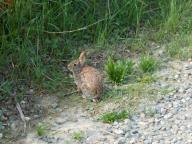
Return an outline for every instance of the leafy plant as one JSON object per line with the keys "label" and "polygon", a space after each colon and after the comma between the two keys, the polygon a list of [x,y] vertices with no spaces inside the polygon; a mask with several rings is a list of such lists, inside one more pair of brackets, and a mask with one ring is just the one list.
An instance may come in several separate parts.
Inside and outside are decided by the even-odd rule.
{"label": "leafy plant", "polygon": [[132,61],[126,61],[128,62],[121,60],[117,60],[115,63],[114,60],[110,57],[109,57],[105,66],[105,69],[107,73],[109,79],[113,82],[118,84],[119,83],[123,82],[123,81],[127,75],[132,73],[133,63]]}
{"label": "leafy plant", "polygon": [[119,121],[125,119],[129,117],[129,112],[124,110],[125,111],[117,112],[113,112],[107,113],[103,115],[102,114],[101,120],[105,123],[113,123],[115,121]]}
{"label": "leafy plant", "polygon": [[75,132],[72,134],[73,136],[72,135],[73,139],[74,139],[78,141],[81,141],[84,137],[84,133],[81,131],[77,132]]}
{"label": "leafy plant", "polygon": [[139,67],[144,73],[150,72],[154,72],[157,68],[158,67],[158,63],[156,59],[154,57],[147,55],[146,56],[142,56],[140,60]]}
{"label": "leafy plant", "polygon": [[46,125],[42,123],[38,123],[38,125],[36,127],[36,132],[38,136],[42,136],[45,135],[47,126]]}

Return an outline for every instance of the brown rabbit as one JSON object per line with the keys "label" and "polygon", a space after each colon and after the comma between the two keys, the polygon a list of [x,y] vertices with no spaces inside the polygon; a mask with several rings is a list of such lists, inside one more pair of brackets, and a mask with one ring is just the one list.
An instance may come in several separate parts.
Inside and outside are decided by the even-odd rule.
{"label": "brown rabbit", "polygon": [[73,74],[74,80],[77,86],[78,93],[79,92],[81,91],[83,95],[82,97],[84,98],[91,99],[95,102],[97,102],[100,98],[102,94],[103,90],[103,77],[101,73],[95,68],[90,66],[86,66],[85,63],[85,52],[81,52],[81,53],[78,59],[73,61],[72,62],[68,64],[68,68]]}

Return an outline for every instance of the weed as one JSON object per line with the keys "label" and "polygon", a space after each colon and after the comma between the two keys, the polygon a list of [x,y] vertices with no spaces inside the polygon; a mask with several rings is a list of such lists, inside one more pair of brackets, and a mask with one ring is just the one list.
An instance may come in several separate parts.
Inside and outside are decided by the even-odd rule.
{"label": "weed", "polygon": [[113,82],[117,84],[123,82],[125,78],[127,75],[132,73],[133,69],[133,65],[134,65],[132,61],[128,61],[118,60],[115,62],[113,61],[111,57],[109,57],[107,62],[105,66],[105,69],[107,73],[109,79]]}
{"label": "weed", "polygon": [[140,60],[139,67],[142,71],[142,72],[146,73],[150,72],[149,73],[153,72],[157,69],[158,65],[158,62],[157,61],[154,57],[147,55],[143,56],[142,56]]}
{"label": "weed", "polygon": [[42,123],[38,123],[38,125],[36,127],[36,132],[38,136],[42,136],[45,135],[47,126],[46,125]]}
{"label": "weed", "polygon": [[81,131],[77,132],[74,132],[72,135],[73,139],[78,140],[76,141],[81,141],[84,137],[84,133]]}
{"label": "weed", "polygon": [[129,117],[129,112],[127,111],[122,111],[120,112],[114,112],[106,113],[102,115],[101,120],[105,123],[113,123],[114,121],[118,121],[123,120]]}

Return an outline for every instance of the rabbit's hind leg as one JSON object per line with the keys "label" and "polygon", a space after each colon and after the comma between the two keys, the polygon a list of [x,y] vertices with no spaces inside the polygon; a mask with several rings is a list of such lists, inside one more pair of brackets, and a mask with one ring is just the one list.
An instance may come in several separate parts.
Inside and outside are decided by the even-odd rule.
{"label": "rabbit's hind leg", "polygon": [[83,98],[88,99],[90,97],[90,93],[86,84],[82,84],[81,86],[82,96]]}

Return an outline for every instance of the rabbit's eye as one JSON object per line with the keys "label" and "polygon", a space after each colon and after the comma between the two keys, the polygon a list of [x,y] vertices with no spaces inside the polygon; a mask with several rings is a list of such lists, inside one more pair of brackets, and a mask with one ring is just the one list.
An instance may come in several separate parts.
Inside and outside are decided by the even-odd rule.
{"label": "rabbit's eye", "polygon": [[76,64],[73,65],[76,66]]}

